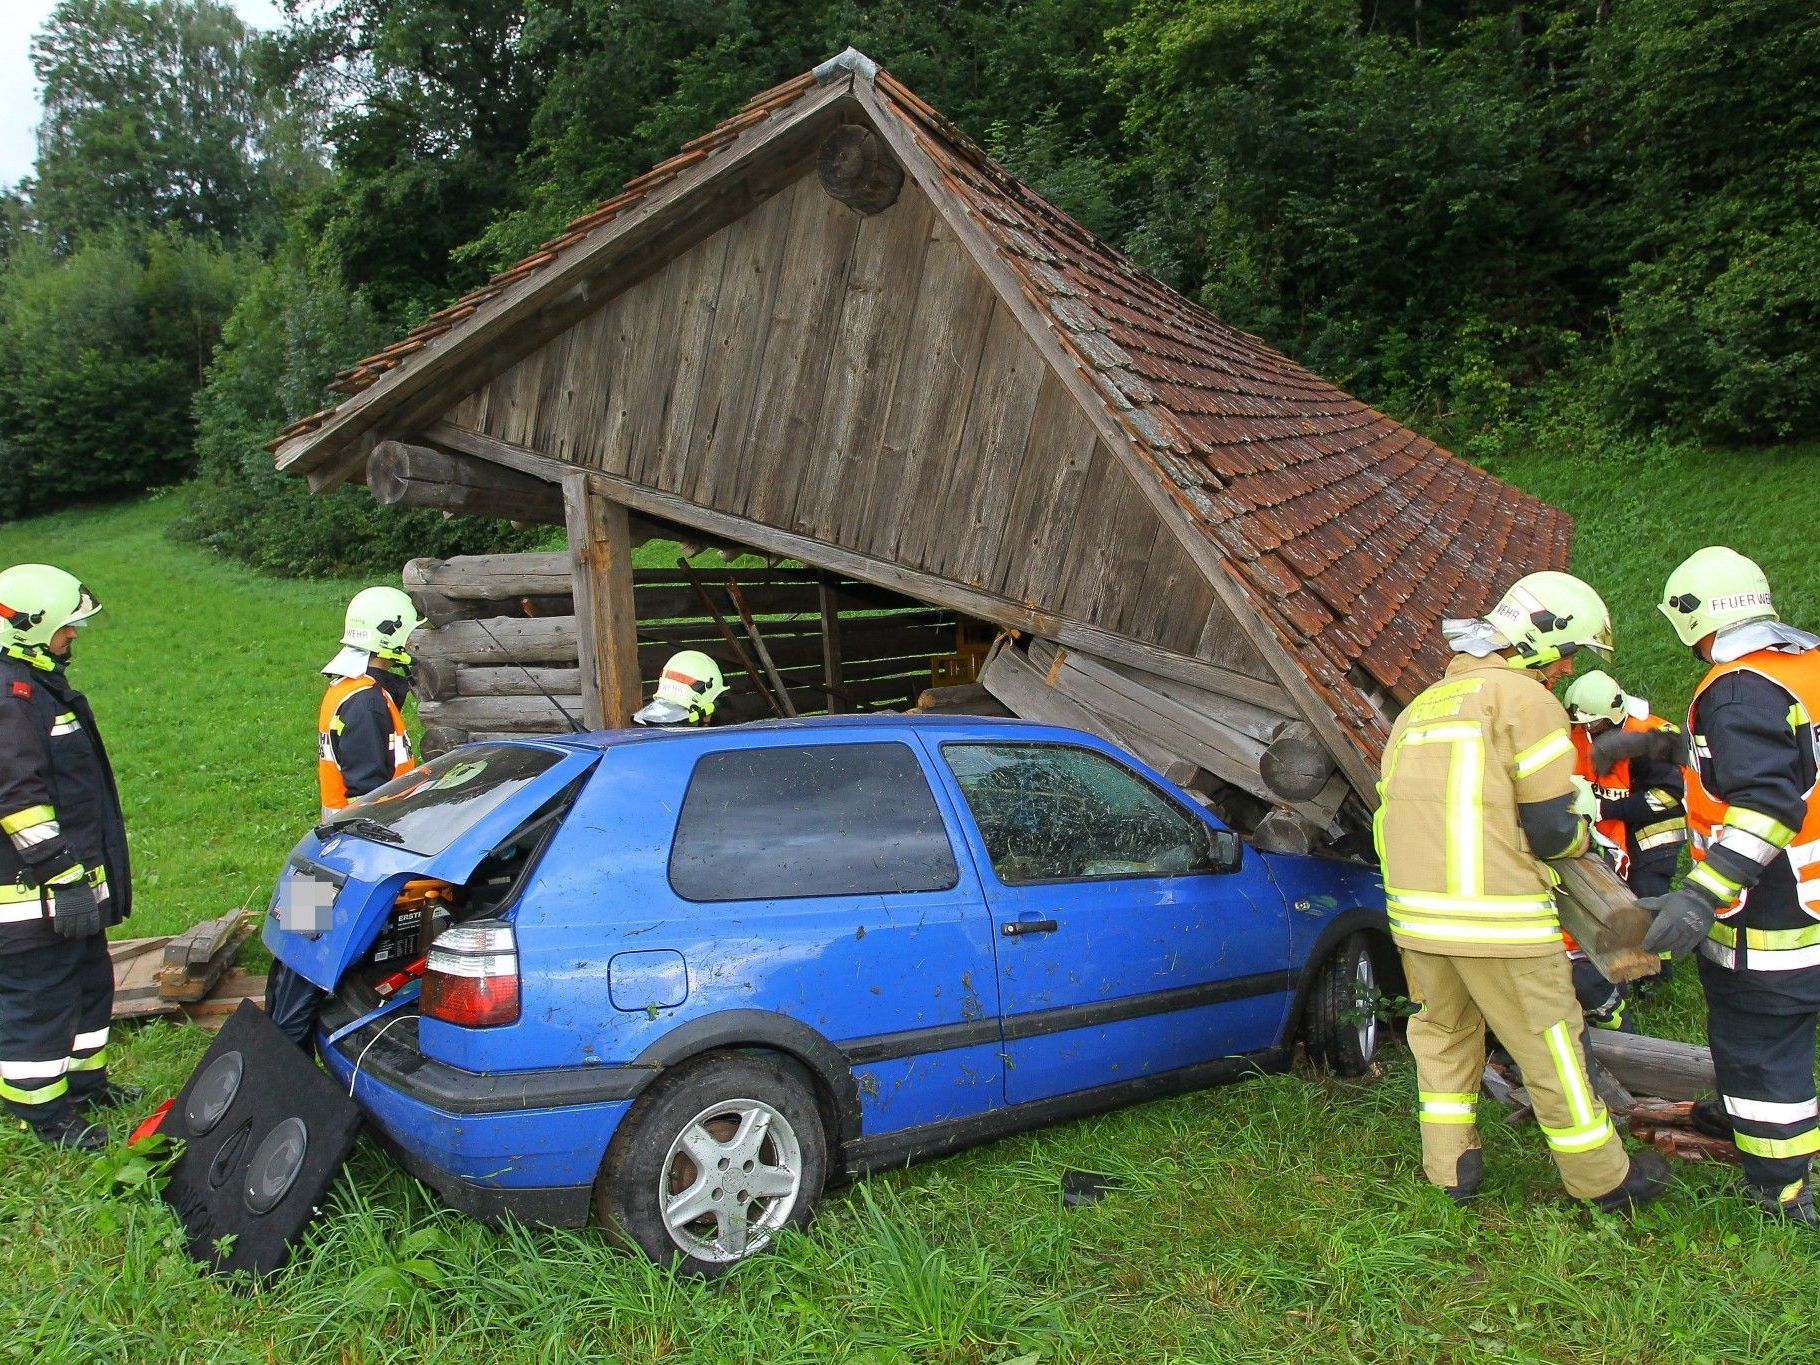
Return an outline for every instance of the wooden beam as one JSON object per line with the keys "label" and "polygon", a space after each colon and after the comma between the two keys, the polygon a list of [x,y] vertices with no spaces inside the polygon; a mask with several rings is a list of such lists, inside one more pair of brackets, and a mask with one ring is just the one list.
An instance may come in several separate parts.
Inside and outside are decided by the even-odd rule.
{"label": "wooden beam", "polygon": [[1272,793],[1289,801],[1312,801],[1326,786],[1337,770],[1335,762],[1309,725],[1298,721],[1284,726],[1263,752],[1259,762],[1259,774]]}
{"label": "wooden beam", "polygon": [[393,440],[379,441],[366,461],[366,483],[375,501],[384,506],[431,508],[457,514],[492,516],[519,522],[562,524],[564,503],[557,484],[475,457]]}
{"label": "wooden beam", "polygon": [[[654,245],[676,253],[687,248],[675,219],[696,209],[714,225],[697,187],[726,181],[724,196],[734,213],[745,204],[734,191],[768,155],[786,156],[803,139],[813,148],[821,129],[841,116],[835,105],[851,97],[851,76],[830,81],[747,130],[702,163],[649,192],[590,237],[482,303],[472,319],[442,335],[339,407],[320,427],[287,440],[277,451],[277,468],[309,473],[312,488],[325,489],[341,482],[358,463],[344,458],[344,448],[389,416],[405,417],[394,425],[407,426],[412,404],[422,409],[427,392],[456,372],[464,373],[470,390],[514,362],[527,337],[533,345],[565,328],[631,283],[630,279],[595,281],[614,259]],[[501,332],[513,331],[517,344],[502,345]]]}
{"label": "wooden beam", "polygon": [[1632,1092],[1673,1100],[1694,1100],[1717,1092],[1710,1049],[1702,1046],[1608,1030],[1588,1029],[1586,1033],[1591,1055]]}
{"label": "wooden beam", "polygon": [[831,197],[862,215],[870,216],[884,211],[896,203],[904,181],[904,173],[876,133],[861,125],[848,124],[837,128],[824,139],[817,156],[817,172],[823,190]]}
{"label": "wooden beam", "polygon": [[641,704],[636,611],[627,507],[602,495],[581,472],[571,472],[562,483],[572,561],[572,578],[585,725],[592,729],[624,727]]}
{"label": "wooden beam", "polygon": [[851,704],[840,695],[843,682],[841,626],[835,584],[827,574],[819,574],[818,579],[818,600],[823,657],[823,681],[828,690],[827,709],[832,713],[842,713],[852,710]]}
{"label": "wooden beam", "polygon": [[[1116,663],[1293,716],[1297,708],[1282,688],[1199,659],[1193,659],[1050,613],[1011,599],[744,518],[703,507],[677,496],[596,471],[584,474],[596,490],[638,512],[741,544],[755,551],[798,560],[986,621],[1072,645]],[[467,432],[467,440],[474,449],[524,449],[487,436]]]}

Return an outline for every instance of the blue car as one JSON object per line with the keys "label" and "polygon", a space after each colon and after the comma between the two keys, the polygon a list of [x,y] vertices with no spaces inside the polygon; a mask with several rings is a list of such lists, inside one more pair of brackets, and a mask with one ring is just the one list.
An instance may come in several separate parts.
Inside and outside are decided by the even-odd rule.
{"label": "blue car", "polygon": [[1380,1029],[1369,1002],[1394,969],[1379,877],[1361,864],[1251,850],[1193,799],[1115,747],[1075,730],[975,717],[831,717],[711,730],[634,730],[459,747],[380,789],[301,840],[277,883],[263,938],[277,958],[330,994],[318,1022],[317,1049],[403,1165],[464,1212],[552,1225],[602,1224],[657,1259],[711,1275],[765,1246],[782,1225],[805,1222],[829,1183],[1046,1123],[1285,1067],[1299,1037],[1319,1061],[1353,1075],[1369,1067]]}

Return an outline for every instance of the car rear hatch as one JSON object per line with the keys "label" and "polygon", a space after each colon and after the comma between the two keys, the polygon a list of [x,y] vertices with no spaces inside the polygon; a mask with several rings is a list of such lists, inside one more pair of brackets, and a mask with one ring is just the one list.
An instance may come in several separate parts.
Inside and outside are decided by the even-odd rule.
{"label": "car rear hatch", "polygon": [[274,956],[316,986],[332,991],[350,966],[369,949],[408,882],[432,880],[460,888],[500,844],[579,779],[601,757],[598,749],[534,743],[481,743],[450,751],[354,803],[300,841],[279,875],[261,937]]}

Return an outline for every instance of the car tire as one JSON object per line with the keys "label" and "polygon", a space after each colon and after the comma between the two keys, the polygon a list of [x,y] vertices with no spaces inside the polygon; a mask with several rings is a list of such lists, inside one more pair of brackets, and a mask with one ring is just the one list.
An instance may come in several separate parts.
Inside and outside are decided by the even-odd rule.
{"label": "car tire", "polygon": [[814,1099],[800,1080],[762,1056],[717,1053],[666,1073],[634,1105],[609,1147],[596,1186],[595,1205],[601,1224],[623,1244],[690,1276],[714,1278],[768,1245],[779,1229],[808,1222],[827,1179],[828,1142]]}
{"label": "car tire", "polygon": [[1378,1015],[1381,976],[1372,936],[1362,931],[1350,935],[1317,969],[1304,1004],[1303,1037],[1310,1058],[1319,1065],[1341,1076],[1354,1077],[1368,1073],[1388,1027]]}

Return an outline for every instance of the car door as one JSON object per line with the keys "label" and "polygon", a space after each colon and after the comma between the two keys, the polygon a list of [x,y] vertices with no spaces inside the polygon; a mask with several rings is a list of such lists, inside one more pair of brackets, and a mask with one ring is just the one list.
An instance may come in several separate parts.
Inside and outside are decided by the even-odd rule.
{"label": "car door", "polygon": [[1221,865],[1209,816],[1114,754],[1083,743],[948,741],[939,748],[972,819],[970,832],[996,937],[1007,1102],[1029,1102],[1254,1051],[1276,1042],[1288,1006],[1290,982],[1287,911],[1260,867]]}

